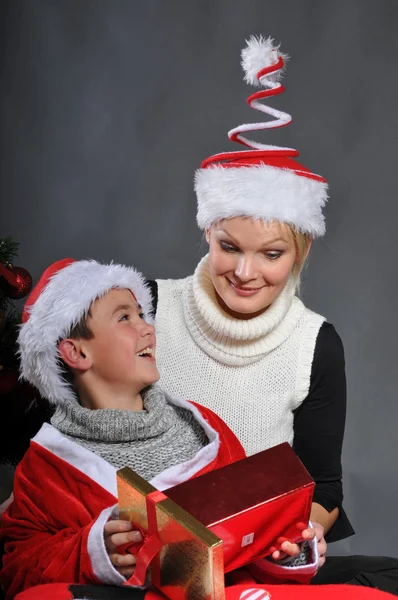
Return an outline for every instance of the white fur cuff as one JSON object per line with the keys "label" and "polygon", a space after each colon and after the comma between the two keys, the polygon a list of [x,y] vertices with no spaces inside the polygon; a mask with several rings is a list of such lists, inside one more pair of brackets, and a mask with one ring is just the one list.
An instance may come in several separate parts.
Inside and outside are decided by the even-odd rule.
{"label": "white fur cuff", "polygon": [[104,526],[110,517],[114,516],[114,512],[118,507],[115,505],[103,510],[91,528],[88,538],[88,552],[94,573],[99,580],[104,584],[123,585],[126,580],[115,568],[110,561],[105,545],[104,536]]}

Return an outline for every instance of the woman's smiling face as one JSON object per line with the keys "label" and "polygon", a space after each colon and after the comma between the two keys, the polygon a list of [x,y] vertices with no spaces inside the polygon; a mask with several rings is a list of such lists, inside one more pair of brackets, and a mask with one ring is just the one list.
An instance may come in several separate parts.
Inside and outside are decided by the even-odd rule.
{"label": "woman's smiling face", "polygon": [[209,244],[209,267],[212,280],[221,307],[233,317],[244,319],[251,318],[265,311],[278,297],[286,285],[297,260],[297,252],[293,233],[289,226],[276,222],[268,223],[243,217],[238,217],[219,221],[206,231],[206,238]]}

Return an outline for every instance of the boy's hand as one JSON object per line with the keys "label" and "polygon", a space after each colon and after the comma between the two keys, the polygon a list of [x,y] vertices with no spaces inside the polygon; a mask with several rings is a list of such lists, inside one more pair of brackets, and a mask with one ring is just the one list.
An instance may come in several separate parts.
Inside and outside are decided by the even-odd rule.
{"label": "boy's hand", "polygon": [[111,563],[118,571],[122,575],[129,579],[134,572],[136,561],[135,557],[131,554],[118,554],[117,549],[122,545],[137,543],[143,540],[140,531],[133,531],[133,526],[129,521],[123,520],[109,520],[104,527],[104,534],[105,544]]}

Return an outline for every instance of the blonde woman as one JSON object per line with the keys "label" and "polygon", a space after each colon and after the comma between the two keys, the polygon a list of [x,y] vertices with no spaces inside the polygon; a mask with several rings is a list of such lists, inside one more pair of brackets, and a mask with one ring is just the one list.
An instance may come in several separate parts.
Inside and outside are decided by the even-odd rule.
{"label": "blonde woman", "polygon": [[[296,294],[300,274],[314,238],[323,234],[325,229],[322,209],[327,197],[327,182],[298,163],[296,150],[262,145],[244,138],[241,131],[275,126],[275,120],[265,123],[238,127],[229,133],[230,138],[254,147],[244,151],[218,154],[205,160],[195,176],[198,201],[197,223],[204,232],[210,249],[191,276],[182,280],[158,280],[152,289],[157,300],[156,319],[158,342],[157,357],[163,385],[175,394],[186,395],[216,411],[236,433],[249,455],[285,441],[291,443],[317,483],[311,518],[327,532],[333,529],[334,538],[352,533],[341,507],[342,497],[341,448],[344,430],[346,397],[343,347],[334,327],[305,307]],[[242,54],[246,78],[251,83],[260,82],[266,89],[251,96],[247,102],[260,110],[271,110],[260,102],[263,97],[276,94],[283,90],[279,80],[285,58],[272,43],[271,39],[251,38]],[[288,124],[291,116],[271,109],[277,125]]]}
{"label": "blonde woman", "polygon": [[[308,309],[297,296],[300,274],[314,239],[324,234],[325,226],[322,210],[327,198],[326,180],[298,163],[296,150],[263,145],[241,135],[247,131],[286,125],[291,121],[291,116],[264,105],[261,100],[285,90],[279,82],[285,59],[271,39],[251,37],[242,53],[242,64],[247,82],[265,88],[249,97],[248,104],[275,118],[269,122],[239,126],[229,132],[230,139],[246,145],[243,151],[217,154],[205,160],[196,174],[195,186],[198,203],[197,221],[209,244],[209,253],[201,260],[192,276],[179,280],[158,280],[152,283],[158,340],[157,357],[163,387],[171,393],[187,397],[216,411],[237,435],[249,455],[286,441],[291,444],[316,482],[311,516],[319,539],[320,566],[324,563],[326,548],[324,534],[329,541],[339,540],[354,533],[342,507],[343,497],[341,455],[346,413],[346,387],[344,352],[341,340],[334,327],[321,316]],[[380,564],[361,562],[349,570],[345,559],[343,568],[334,578],[353,579],[362,568],[376,569]],[[390,567],[396,569],[398,561],[392,559]],[[273,558],[282,557],[277,551]]]}

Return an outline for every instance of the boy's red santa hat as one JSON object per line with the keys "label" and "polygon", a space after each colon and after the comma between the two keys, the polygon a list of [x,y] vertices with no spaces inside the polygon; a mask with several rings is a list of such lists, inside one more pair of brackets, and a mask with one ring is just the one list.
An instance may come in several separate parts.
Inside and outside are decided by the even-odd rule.
{"label": "boy's red santa hat", "polygon": [[297,150],[258,143],[243,136],[242,132],[267,129],[288,125],[292,120],[290,115],[262,104],[261,99],[282,93],[285,87],[279,82],[286,58],[273,43],[273,39],[253,36],[247,41],[247,46],[242,52],[242,62],[246,82],[253,85],[261,85],[267,89],[252,94],[247,100],[250,106],[275,118],[263,123],[242,124],[228,132],[229,138],[251,149],[249,150],[216,154],[203,161],[195,177],[195,187],[198,203],[197,221],[200,229],[206,229],[219,220],[240,216],[244,216],[269,222],[274,220],[290,225],[298,231],[317,238],[325,233],[325,224],[322,209],[327,199],[327,183],[324,178],[313,173],[294,159],[300,154]]}
{"label": "boy's red santa hat", "polygon": [[72,329],[88,312],[92,303],[113,289],[117,288],[130,290],[143,310],[145,319],[151,322],[151,295],[143,276],[133,268],[117,264],[101,264],[94,260],[83,260],[77,261],[68,258],[56,262],[46,269],[25,303],[18,340],[21,363],[21,376],[37,388],[42,396],[54,403],[65,401],[76,401],[76,396],[70,384],[65,380],[57,346],[59,341],[66,338]]}

